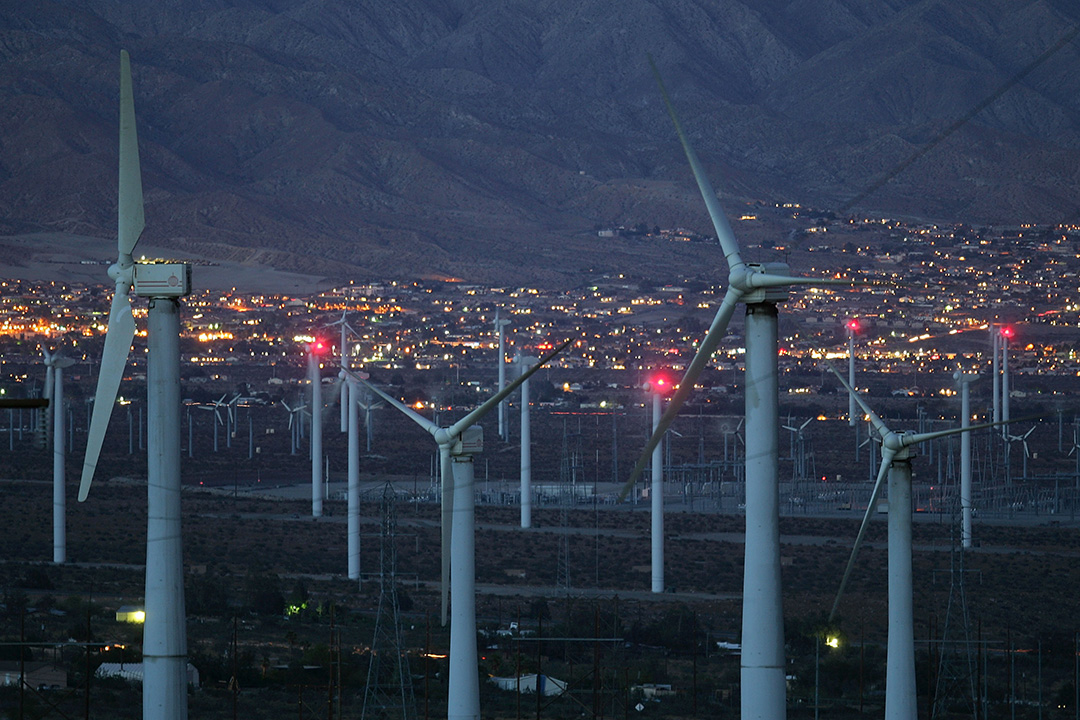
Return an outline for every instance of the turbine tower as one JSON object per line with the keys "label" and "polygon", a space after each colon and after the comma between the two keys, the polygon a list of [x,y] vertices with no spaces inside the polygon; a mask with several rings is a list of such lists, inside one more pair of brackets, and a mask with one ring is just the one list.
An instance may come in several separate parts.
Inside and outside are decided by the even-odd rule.
{"label": "turbine tower", "polygon": [[[360,387],[356,377],[366,379],[370,376],[365,373],[347,373],[343,385],[346,389],[348,474],[347,493],[347,539],[348,579],[359,580],[361,575],[360,550],[360,454],[359,421]],[[344,366],[342,372],[347,372]]]}
{"label": "turbine tower", "polygon": [[1010,419],[1010,384],[1008,360],[1008,349],[1009,341],[1014,333],[1012,328],[1008,326],[1003,326],[1000,331],[1001,357],[1001,409],[1002,435],[1003,439],[1008,440],[1007,425]]}
{"label": "turbine tower", "polygon": [[[663,492],[664,488],[663,467],[661,444],[658,443],[653,450],[651,458],[651,476],[650,499],[651,521],[650,527],[651,547],[651,592],[656,593],[663,593],[665,589],[664,560],[664,515]],[[652,432],[656,432],[661,419],[663,400],[670,390],[672,384],[663,374],[657,373],[652,379],[644,384],[643,388],[651,398],[652,410]]]}
{"label": "turbine tower", "polygon": [[914,640],[912,548],[912,484],[911,459],[915,456],[911,446],[938,438],[995,425],[991,423],[926,433],[893,432],[826,359],[826,364],[867,416],[880,438],[882,459],[875,484],[829,617],[830,623],[834,618],[869,523],[876,510],[876,502],[886,475],[888,479],[889,504],[887,540],[888,550],[888,628],[885,715],[886,720],[913,720],[917,717]]}
{"label": "turbine tower", "polygon": [[190,264],[163,262],[133,262],[132,253],[145,224],[129,56],[121,50],[120,151],[118,234],[118,261],[108,269],[116,288],[112,301],[80,487],[79,502],[87,498],[136,328],[128,294],[148,298],[148,336],[147,383],[149,422],[148,443],[148,506],[143,659],[143,718],[158,720],[185,720],[187,716],[187,657],[181,531],[179,320],[179,298],[190,294]]}
{"label": "turbine tower", "polygon": [[[504,328],[510,324],[510,320],[500,319],[499,311],[496,310],[494,324],[498,337],[498,354],[497,358],[498,370],[498,393],[505,388],[506,371],[504,335]],[[508,436],[508,429],[507,404],[504,400],[498,407],[498,432],[501,439],[506,442]]]}
{"label": "turbine tower", "polygon": [[[970,549],[972,545],[972,474],[971,441],[970,433],[965,432],[960,437],[961,447],[960,472],[961,479],[960,497],[962,525],[961,530],[961,545],[963,549]],[[961,398],[961,429],[969,429],[971,419],[970,400],[970,384],[978,379],[978,375],[957,370],[954,374],[954,378],[960,386]]]}
{"label": "turbine tower", "polygon": [[53,461],[53,563],[58,564],[66,563],[66,441],[64,405],[63,370],[76,362],[72,359],[62,356],[59,352],[51,353],[43,348],[47,370],[45,397],[50,400],[49,408],[43,408],[42,412],[50,413]]}
{"label": "turbine tower", "polygon": [[[857,319],[852,318],[845,323],[848,336],[848,381],[851,386],[855,388],[855,362],[854,341],[856,333],[860,330],[860,324]],[[856,412],[856,404],[853,398],[849,396],[848,424],[852,427],[857,427],[858,423],[858,418]]]}
{"label": "turbine tower", "polygon": [[320,356],[325,349],[324,343],[320,339],[316,339],[306,344],[308,376],[311,388],[311,416],[312,420],[310,445],[312,485],[312,516],[317,518],[322,516],[323,508],[322,443],[322,409]]}
{"label": "turbine tower", "polygon": [[746,305],[745,403],[746,411],[746,525],[741,666],[741,716],[747,720],[782,720],[786,715],[786,678],[780,573],[778,449],[779,442],[777,304],[787,299],[785,288],[795,285],[851,285],[848,281],[798,278],[790,276],[787,265],[780,263],[744,263],[735,237],[701,164],[681,126],[655,65],[649,60],[715,230],[729,270],[727,290],[712,323],[621,495],[625,497],[694,387],[695,382],[712,357],[740,301]]}
{"label": "turbine tower", "polygon": [[415,412],[400,401],[365,380],[361,382],[432,435],[439,448],[442,485],[442,623],[447,623],[448,590],[453,599],[450,636],[448,720],[479,720],[480,716],[475,606],[475,501],[473,456],[483,450],[483,432],[479,421],[528,378],[571,342],[566,341],[544,357],[515,381],[450,426],[442,427]]}
{"label": "turbine tower", "polygon": [[[531,429],[530,386],[527,377],[521,384],[521,399],[520,418],[521,422],[520,471],[520,520],[522,528],[531,528]],[[526,373],[529,369],[537,363],[538,359],[534,357],[522,357],[519,352],[516,358],[516,363],[519,375]]]}

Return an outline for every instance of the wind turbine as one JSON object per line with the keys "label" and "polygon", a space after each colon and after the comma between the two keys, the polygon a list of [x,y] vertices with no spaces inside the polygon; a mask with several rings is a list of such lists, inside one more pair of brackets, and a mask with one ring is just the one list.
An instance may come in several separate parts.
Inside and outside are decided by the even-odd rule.
{"label": "wind turbine", "polygon": [[306,406],[301,399],[298,405],[291,407],[282,399],[279,402],[289,414],[288,428],[290,431],[290,454],[295,455],[298,443],[298,433],[301,420],[301,413],[305,410]]}
{"label": "wind turbine", "polygon": [[[344,370],[350,368],[350,358],[348,346],[348,332],[356,332],[347,321],[347,310],[343,310],[341,318],[331,323],[330,326],[340,326],[340,343],[339,347],[340,357],[340,365],[342,369],[339,373],[339,380],[345,380]],[[342,383],[340,387],[340,428],[343,433],[348,431],[347,403],[349,390],[346,384]]]}
{"label": "wind turbine", "polygon": [[1006,434],[1006,439],[1008,443],[1017,442],[1022,443],[1024,453],[1022,463],[1022,477],[1026,480],[1028,476],[1027,462],[1030,455],[1030,451],[1027,441],[1028,436],[1035,430],[1035,425],[1022,435]]}
{"label": "wind turbine", "polygon": [[812,417],[797,427],[790,425],[784,425],[783,428],[792,432],[794,448],[792,456],[794,475],[797,480],[804,481],[808,479],[806,471],[806,451],[804,429],[815,419]]}
{"label": "wind turbine", "polygon": [[[961,533],[961,544],[963,548],[968,549],[972,547],[972,482],[971,437],[969,432],[961,435],[961,449],[960,472],[961,477],[960,498],[962,522]],[[970,403],[970,384],[978,379],[978,374],[965,373],[958,369],[953,376],[960,386],[961,396],[961,429],[969,429],[971,416]]]}
{"label": "wind turbine", "polygon": [[79,502],[86,501],[136,329],[129,293],[148,298],[147,356],[148,431],[148,506],[143,657],[143,717],[168,720],[187,719],[187,658],[181,530],[179,319],[179,298],[190,294],[191,265],[171,262],[134,262],[132,253],[145,225],[129,55],[121,50],[118,232],[118,261],[108,269],[115,284],[80,487]]}
{"label": "wind turbine", "polygon": [[53,462],[53,562],[59,565],[66,562],[66,436],[64,425],[64,403],[63,370],[75,363],[74,359],[62,356],[59,352],[51,353],[43,347],[47,375],[44,397],[50,400],[49,408],[42,408],[42,412],[51,413],[51,427]]}
{"label": "wind turbine", "polygon": [[851,285],[848,281],[791,277],[786,263],[744,263],[733,232],[697,156],[685,134],[654,63],[650,60],[666,105],[708,211],[728,267],[728,287],[710,327],[621,494],[624,498],[681,408],[724,335],[739,302],[746,303],[745,401],[746,405],[746,525],[741,666],[741,717],[780,720],[786,716],[786,678],[780,574],[778,448],[779,424],[777,314],[776,304],[787,298],[785,288],[795,285]]}
{"label": "wind turbine", "polygon": [[[511,324],[509,320],[500,319],[499,310],[496,310],[494,324],[498,338],[498,354],[497,358],[498,370],[498,391],[501,392],[505,388],[506,371],[504,335],[505,327]],[[498,405],[498,433],[501,439],[505,441],[508,436],[508,423],[506,401]]]}
{"label": "wind turbine", "polygon": [[224,406],[223,400],[227,396],[223,395],[219,400],[213,402],[209,405],[198,405],[199,409],[213,413],[212,423],[213,429],[213,450],[216,454],[219,450],[218,439],[218,426],[223,424],[220,412],[220,408]]}
{"label": "wind turbine", "polygon": [[885,716],[886,720],[912,720],[917,717],[915,671],[913,604],[911,475],[912,446],[937,438],[993,426],[989,423],[926,433],[893,432],[828,361],[824,360],[827,367],[834,374],[867,416],[880,438],[882,460],[869,502],[829,617],[830,622],[834,618],[870,521],[876,510],[876,504],[884,479],[888,477],[889,506],[888,519],[888,629]]}
{"label": "wind turbine", "polygon": [[369,395],[358,401],[359,407],[363,409],[365,414],[364,421],[366,436],[366,452],[370,453],[372,449],[373,439],[373,411],[383,407],[382,401],[372,399]]}
{"label": "wind turbine", "polygon": [[483,431],[478,422],[528,378],[569,344],[569,339],[546,355],[509,385],[449,427],[442,427],[415,412],[400,401],[365,380],[361,382],[432,435],[439,448],[442,484],[442,623],[447,620],[448,588],[453,599],[450,636],[448,716],[451,720],[474,720],[480,717],[475,607],[475,531],[474,520],[475,502],[473,456],[483,450]]}

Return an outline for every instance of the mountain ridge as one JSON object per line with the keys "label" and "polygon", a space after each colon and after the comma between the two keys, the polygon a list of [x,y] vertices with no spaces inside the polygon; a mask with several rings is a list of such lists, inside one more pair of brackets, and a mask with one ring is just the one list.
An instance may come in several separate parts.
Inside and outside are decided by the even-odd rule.
{"label": "mountain ridge", "polygon": [[[115,228],[116,56],[121,44],[132,54],[147,211],[147,239],[166,248],[203,241],[210,248],[265,248],[283,269],[324,267],[332,275],[434,273],[476,280],[570,282],[583,270],[614,271],[641,263],[641,249],[597,245],[595,228],[642,223],[711,232],[646,61],[647,51],[657,60],[687,129],[730,213],[744,200],[790,200],[836,210],[942,134],[1076,26],[1080,10],[1064,2],[786,1],[627,0],[625,4],[458,0],[416,0],[394,5],[323,0],[295,3],[248,0],[173,0],[134,7],[116,0],[47,1],[0,12],[0,233],[59,231],[107,237]],[[870,213],[1006,224],[1076,220],[1080,179],[1080,73],[1070,72],[1080,57],[1075,38],[946,139],[853,209]],[[685,257],[655,246],[649,261],[672,272]]]}

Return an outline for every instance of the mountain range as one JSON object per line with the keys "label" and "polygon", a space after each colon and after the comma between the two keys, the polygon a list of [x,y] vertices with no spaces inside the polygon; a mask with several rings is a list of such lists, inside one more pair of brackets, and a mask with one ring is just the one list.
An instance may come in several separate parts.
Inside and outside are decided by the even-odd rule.
{"label": "mountain range", "polygon": [[[644,224],[712,233],[646,58],[652,56],[729,213],[748,202],[795,202],[837,212],[994,224],[1077,222],[1080,211],[1080,5],[1064,0],[405,0],[168,0],[137,4],[108,0],[0,4],[0,235],[43,233],[107,237],[115,233],[119,49],[131,52],[147,214],[146,240],[173,252],[334,277],[432,276],[501,283],[574,283],[586,272],[705,272],[710,266],[706,250],[597,238],[597,229]],[[13,264],[21,259],[0,240],[0,255]]]}

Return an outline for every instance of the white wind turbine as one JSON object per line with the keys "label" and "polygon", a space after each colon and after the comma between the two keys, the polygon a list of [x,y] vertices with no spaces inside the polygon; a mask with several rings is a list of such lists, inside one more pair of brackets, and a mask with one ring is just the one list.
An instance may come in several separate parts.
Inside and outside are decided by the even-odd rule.
{"label": "white wind turbine", "polygon": [[288,428],[290,432],[290,454],[295,455],[298,444],[298,437],[301,418],[301,413],[307,408],[301,399],[296,407],[290,407],[283,399],[279,401],[282,406],[289,414]]}
{"label": "white wind turbine", "polygon": [[708,211],[728,267],[728,287],[710,327],[624,489],[623,496],[629,491],[694,387],[694,383],[710,361],[740,301],[746,304],[745,402],[746,406],[746,525],[741,666],[742,691],[741,704],[742,717],[781,720],[786,716],[786,678],[780,573],[778,455],[778,349],[776,304],[787,298],[785,288],[795,285],[851,285],[846,281],[791,277],[785,263],[756,264],[744,262],[731,228],[719,204],[717,196],[683,130],[654,64],[649,58],[669,112]]}
{"label": "white wind turbine", "polygon": [[1035,429],[1035,425],[1022,435],[1006,434],[1006,439],[1008,443],[1018,442],[1022,444],[1024,453],[1022,463],[1022,478],[1027,480],[1028,474],[1027,460],[1030,456],[1030,452],[1027,439]]}
{"label": "white wind turbine", "polygon": [[[339,380],[344,381],[345,377],[344,371],[350,367],[350,356],[348,342],[348,334],[356,332],[347,321],[347,310],[343,310],[342,316],[339,320],[332,322],[330,326],[340,326],[340,343],[339,347],[340,357],[340,365],[342,369],[339,373]],[[340,405],[340,428],[343,433],[348,431],[347,403],[349,390],[346,384],[342,382],[339,389],[340,395],[339,399]]]}
{"label": "white wind turbine", "polygon": [[880,438],[882,460],[864,517],[853,546],[829,619],[834,618],[870,521],[876,511],[876,503],[886,476],[888,480],[889,505],[887,538],[888,552],[888,628],[885,714],[886,720],[914,720],[917,716],[916,697],[913,607],[911,467],[912,446],[932,439],[996,425],[990,423],[925,433],[893,432],[828,361],[824,360],[827,367],[839,380],[867,416]]}
{"label": "white wind turbine", "polygon": [[50,402],[49,407],[42,409],[51,421],[51,428],[53,463],[53,563],[60,564],[66,562],[66,436],[64,418],[64,403],[63,370],[74,364],[75,360],[62,356],[59,352],[51,353],[43,347],[42,350],[47,371],[46,384],[44,395]]}
{"label": "white wind turbine", "polygon": [[384,406],[382,401],[373,399],[369,395],[358,401],[359,407],[364,410],[364,421],[366,437],[366,452],[371,453],[373,442],[373,412],[378,409]]}
{"label": "white wind turbine", "polygon": [[398,400],[365,380],[361,382],[432,435],[439,447],[442,489],[442,623],[447,621],[448,590],[453,599],[450,636],[448,716],[451,720],[477,720],[480,716],[475,607],[475,531],[474,520],[475,502],[473,456],[482,451],[483,433],[479,421],[499,403],[571,342],[566,341],[541,359],[512,383],[450,426],[442,427],[420,415]]}
{"label": "white wind turbine", "polygon": [[148,504],[144,634],[143,643],[143,718],[185,720],[187,716],[187,657],[181,531],[179,320],[179,298],[190,293],[190,264],[159,262],[134,262],[132,253],[145,225],[129,55],[121,50],[118,234],[118,261],[108,269],[115,284],[80,487],[79,502],[87,498],[136,328],[128,294],[148,298],[147,394],[149,415],[147,483]]}
{"label": "white wind turbine", "polygon": [[220,408],[225,406],[224,401],[226,395],[224,395],[218,400],[213,402],[209,405],[199,405],[198,408],[204,411],[213,413],[212,421],[213,431],[213,452],[217,453],[219,449],[218,438],[218,426],[223,424],[220,412]]}
{"label": "white wind turbine", "polygon": [[806,440],[804,432],[806,428],[815,418],[811,417],[797,427],[790,425],[784,425],[782,428],[792,432],[793,448],[792,459],[795,477],[799,480],[807,480],[806,445]]}
{"label": "white wind turbine", "polygon": [[[500,312],[496,310],[494,324],[498,338],[498,354],[497,358],[498,370],[498,387],[496,391],[500,392],[505,388],[506,372],[505,349],[505,327],[511,324],[509,320],[500,319]],[[501,439],[505,441],[508,436],[507,402],[505,401],[498,405],[498,433]]]}

